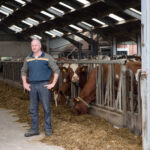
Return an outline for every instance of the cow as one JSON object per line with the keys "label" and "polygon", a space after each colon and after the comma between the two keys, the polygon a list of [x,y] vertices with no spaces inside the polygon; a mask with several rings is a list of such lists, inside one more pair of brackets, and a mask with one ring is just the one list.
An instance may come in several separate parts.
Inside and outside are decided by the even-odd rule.
{"label": "cow", "polygon": [[[57,105],[57,104],[61,103],[59,104],[63,103],[58,101],[59,87],[59,79],[55,85],[51,90],[53,94],[53,98],[55,102],[56,107]],[[66,80],[68,77],[67,78],[68,74],[67,76],[67,71],[69,64],[62,64],[64,65],[60,64],[59,63],[59,68],[62,72],[63,69],[62,77],[64,81],[62,82],[66,81],[64,82],[68,81]],[[61,61],[66,61],[69,59],[63,58],[55,58],[55,61],[58,61],[56,62]],[[52,73],[52,77],[50,82],[53,81],[53,75]]]}
{"label": "cow", "polygon": [[[96,74],[95,69],[96,71],[97,67],[92,69],[90,74],[89,75],[88,79],[85,85],[81,91],[78,97],[72,99],[74,102],[74,108],[75,114],[83,114],[88,113],[90,105],[90,103],[96,99]],[[135,81],[136,75],[136,74],[141,67],[141,62],[138,62],[128,61],[126,65],[127,68],[132,70],[133,74],[135,75],[134,78],[134,90],[136,90],[136,86],[137,82]],[[118,86],[119,80],[119,76],[121,68],[119,64],[115,64],[115,93],[117,93]],[[105,93],[107,81],[108,69],[108,65],[106,64],[103,65],[104,81],[104,93]]]}
{"label": "cow", "polygon": [[71,94],[71,82],[69,77],[69,73],[68,70],[69,64],[65,63],[67,64],[63,64],[60,68],[62,75],[62,81],[63,79],[62,84],[60,88],[61,89],[59,89],[55,91],[54,92],[54,98],[55,102],[61,105],[65,104],[66,102],[66,100],[68,100]]}
{"label": "cow", "polygon": [[63,64],[61,68],[63,83],[62,81],[62,85],[59,90],[54,92],[54,97],[56,102],[57,100],[58,104],[62,104],[62,105],[69,102],[69,99],[71,95],[71,83],[73,83],[76,87],[80,87],[82,89],[85,83],[86,83],[87,77],[87,66],[80,66],[77,64],[69,64],[65,63],[67,64]]}
{"label": "cow", "polygon": [[73,98],[74,103],[75,101],[74,106],[75,114],[80,114],[87,113],[89,109],[88,108],[91,101],[95,100],[96,96],[96,75],[94,67],[89,75],[87,82],[86,81],[85,85],[81,91],[79,95],[79,97],[75,98]]}

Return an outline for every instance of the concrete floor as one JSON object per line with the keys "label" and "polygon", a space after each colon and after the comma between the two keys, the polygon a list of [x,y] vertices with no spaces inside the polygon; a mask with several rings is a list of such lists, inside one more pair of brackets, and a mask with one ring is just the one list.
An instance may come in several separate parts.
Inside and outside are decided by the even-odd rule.
{"label": "concrete floor", "polygon": [[64,148],[59,147],[51,145],[47,145],[43,143],[42,143],[38,140],[42,139],[43,136],[45,136],[44,133],[39,134],[41,135],[30,137],[24,137],[24,132],[25,134],[26,130],[25,126],[27,126],[27,124],[15,122],[19,118],[12,116],[16,114],[10,113],[11,112],[10,110],[2,109],[0,107],[0,150],[64,150]]}

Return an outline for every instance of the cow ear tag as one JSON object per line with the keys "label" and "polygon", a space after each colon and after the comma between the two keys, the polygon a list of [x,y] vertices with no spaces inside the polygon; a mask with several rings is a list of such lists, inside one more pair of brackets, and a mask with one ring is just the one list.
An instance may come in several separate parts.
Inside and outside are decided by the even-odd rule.
{"label": "cow ear tag", "polygon": [[74,98],[77,100],[75,101],[80,101],[79,98]]}
{"label": "cow ear tag", "polygon": [[63,68],[63,72],[66,72],[65,68],[64,70]]}
{"label": "cow ear tag", "polygon": [[85,68],[83,66],[82,71],[85,71]]}

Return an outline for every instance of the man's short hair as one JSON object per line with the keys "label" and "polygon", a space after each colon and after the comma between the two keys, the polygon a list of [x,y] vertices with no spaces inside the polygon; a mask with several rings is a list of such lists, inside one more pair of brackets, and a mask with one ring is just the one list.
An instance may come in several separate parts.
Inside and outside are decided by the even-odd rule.
{"label": "man's short hair", "polygon": [[33,38],[31,41],[31,43],[36,40],[36,41],[40,41],[39,42],[42,46],[41,40],[37,38]]}

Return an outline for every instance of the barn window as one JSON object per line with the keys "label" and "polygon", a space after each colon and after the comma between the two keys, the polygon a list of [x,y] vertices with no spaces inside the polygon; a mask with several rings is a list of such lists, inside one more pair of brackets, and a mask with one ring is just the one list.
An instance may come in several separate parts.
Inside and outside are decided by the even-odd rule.
{"label": "barn window", "polygon": [[35,34],[35,35],[30,36],[31,39],[33,39],[37,38],[41,40],[43,38],[40,36]]}
{"label": "barn window", "polygon": [[84,21],[80,22],[83,23],[85,25],[91,27],[89,28],[94,28],[94,26]]}
{"label": "barn window", "polygon": [[16,32],[17,34],[17,32],[21,32],[23,29],[15,25],[13,25],[9,27],[8,28]]}
{"label": "barn window", "polygon": [[100,24],[105,25],[105,23],[95,18],[92,18],[92,20]]}
{"label": "barn window", "polygon": [[64,35],[65,34],[55,29],[48,31],[55,35],[60,37]]}
{"label": "barn window", "polygon": [[130,10],[140,15],[141,15],[141,12],[133,8],[130,8]]}
{"label": "barn window", "polygon": [[59,4],[73,11],[76,10],[74,8],[62,2],[59,2]]}
{"label": "barn window", "polygon": [[86,0],[75,0],[85,5],[90,4],[90,2]]}
{"label": "barn window", "polygon": [[84,30],[72,24],[70,25],[69,26],[80,32],[82,32]]}
{"label": "barn window", "polygon": [[40,13],[45,15],[53,19],[55,18],[55,16],[45,11],[41,11]]}
{"label": "barn window", "polygon": [[24,20],[30,24],[37,26],[39,23],[40,22],[32,18],[28,17],[28,18]]}
{"label": "barn window", "polygon": [[110,17],[120,22],[120,21],[124,21],[124,19],[112,13],[108,15],[110,16],[108,17]]}
{"label": "barn window", "polygon": [[26,3],[25,1],[21,0],[13,0],[23,5],[27,4]]}
{"label": "barn window", "polygon": [[45,31],[45,33],[52,36],[52,37],[56,37],[56,35],[48,31]]}

